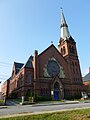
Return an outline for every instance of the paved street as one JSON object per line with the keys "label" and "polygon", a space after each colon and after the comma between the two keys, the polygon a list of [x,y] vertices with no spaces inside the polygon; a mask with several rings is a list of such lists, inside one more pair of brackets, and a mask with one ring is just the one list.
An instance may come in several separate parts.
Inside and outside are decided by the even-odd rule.
{"label": "paved street", "polygon": [[90,107],[90,103],[86,103],[80,102],[81,103],[73,104],[69,104],[55,105],[49,105],[51,104],[47,105],[20,105],[16,104],[18,105],[9,106],[6,108],[0,109],[0,117],[3,116],[15,114],[30,113],[35,113],[39,112],[43,113],[41,112],[52,111],[63,110],[68,109],[83,108],[85,108]]}

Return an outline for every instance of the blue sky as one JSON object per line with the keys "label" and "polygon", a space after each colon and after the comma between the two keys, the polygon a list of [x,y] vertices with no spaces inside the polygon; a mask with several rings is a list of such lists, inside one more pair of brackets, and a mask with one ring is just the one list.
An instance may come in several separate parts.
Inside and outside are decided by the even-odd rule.
{"label": "blue sky", "polygon": [[6,79],[11,75],[13,63],[14,61],[19,62],[25,63],[30,55],[33,55],[34,51],[34,50],[38,50],[39,54],[40,53],[51,44],[52,40],[56,48],[60,37],[60,21],[61,17],[60,13],[61,13],[60,7],[62,7],[64,12],[65,17],[69,28],[69,31],[72,36],[75,40],[77,44],[77,48],[79,57],[82,74],[83,75],[84,75],[89,72],[88,71],[88,67],[90,66],[90,53],[89,55],[90,44],[90,0],[39,0],[0,0],[0,81],[3,81],[2,82]]}

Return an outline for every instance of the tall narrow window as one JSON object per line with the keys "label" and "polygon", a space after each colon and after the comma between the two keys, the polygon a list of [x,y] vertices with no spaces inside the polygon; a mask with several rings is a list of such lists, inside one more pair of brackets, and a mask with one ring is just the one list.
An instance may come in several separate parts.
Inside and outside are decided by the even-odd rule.
{"label": "tall narrow window", "polygon": [[78,67],[76,61],[75,63],[75,68],[77,75],[78,73]]}
{"label": "tall narrow window", "polygon": [[63,49],[61,47],[61,53],[63,53]]}
{"label": "tall narrow window", "polygon": [[73,46],[72,47],[72,52],[74,55],[75,52]]}
{"label": "tall narrow window", "polygon": [[71,47],[70,45],[69,47],[69,52],[71,53],[72,52]]}
{"label": "tall narrow window", "polygon": [[74,75],[75,73],[75,66],[73,61],[72,63],[72,68]]}
{"label": "tall narrow window", "polygon": [[67,53],[66,52],[65,45],[63,48],[63,54]]}

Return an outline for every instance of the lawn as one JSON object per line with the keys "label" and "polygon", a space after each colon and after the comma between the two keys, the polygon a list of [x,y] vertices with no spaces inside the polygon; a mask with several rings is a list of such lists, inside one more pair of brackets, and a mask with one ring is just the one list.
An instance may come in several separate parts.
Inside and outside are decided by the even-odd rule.
{"label": "lawn", "polygon": [[61,112],[49,113],[45,114],[31,115],[17,117],[9,118],[1,118],[0,120],[90,120],[90,109],[81,109],[83,110],[79,110],[65,111]]}

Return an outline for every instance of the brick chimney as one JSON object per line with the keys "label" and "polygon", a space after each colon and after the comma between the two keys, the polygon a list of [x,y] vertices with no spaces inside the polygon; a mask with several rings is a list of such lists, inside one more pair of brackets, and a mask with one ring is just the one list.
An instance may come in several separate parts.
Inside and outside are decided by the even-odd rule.
{"label": "brick chimney", "polygon": [[37,60],[38,62],[37,58],[38,60],[38,52],[39,51],[35,50],[34,55],[34,80],[37,80],[37,71],[38,65],[37,67],[38,63]]}
{"label": "brick chimney", "polygon": [[38,78],[39,74],[38,65],[38,52],[39,51],[35,50],[34,55],[34,94],[38,94],[38,92],[40,89],[40,85],[38,81],[39,79]]}

